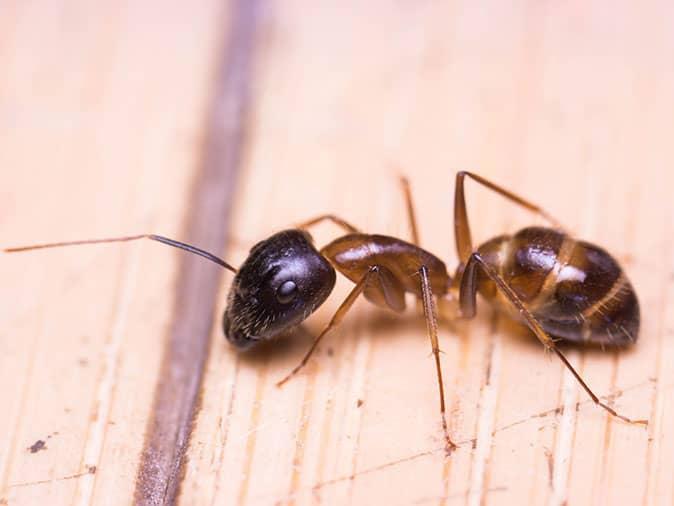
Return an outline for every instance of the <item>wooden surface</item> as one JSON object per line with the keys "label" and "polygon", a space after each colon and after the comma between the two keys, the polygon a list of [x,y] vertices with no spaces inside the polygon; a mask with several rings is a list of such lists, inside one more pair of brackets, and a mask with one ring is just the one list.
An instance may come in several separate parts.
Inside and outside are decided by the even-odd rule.
{"label": "wooden surface", "polygon": [[[397,176],[402,171],[411,178],[423,246],[455,265],[452,231],[453,178],[457,169],[471,169],[541,204],[579,236],[605,246],[622,262],[640,297],[643,318],[639,344],[625,352],[569,352],[587,382],[627,416],[650,419],[648,429],[620,423],[594,407],[569,374],[526,330],[498,317],[482,302],[476,320],[440,327],[451,434],[461,448],[444,458],[433,367],[423,321],[412,308],[400,318],[360,300],[341,328],[328,337],[304,373],[279,390],[273,385],[298,361],[352,285],[340,278],[331,299],[295,335],[259,352],[239,356],[222,338],[221,322],[230,276],[213,267],[199,274],[219,284],[219,292],[200,292],[185,255],[150,242],[0,256],[0,504],[162,504],[349,504],[672,504],[674,500],[674,215],[674,146],[671,139],[674,114],[674,11],[670,3],[500,2],[279,2],[89,2],[75,1],[29,3],[14,1],[0,3],[0,225],[2,246],[152,231],[217,249],[228,241],[222,256],[237,266],[257,240],[314,215],[332,211],[368,231],[409,237]],[[472,184],[468,190],[469,213],[477,242],[533,222],[531,216]],[[209,344],[204,367],[189,368],[188,339]],[[317,244],[324,244],[340,232],[328,224],[315,230]],[[147,451],[171,427],[158,456]],[[166,422],[172,401],[181,414]],[[202,312],[208,318],[197,326],[189,319]],[[209,194],[209,173],[219,177]]]}

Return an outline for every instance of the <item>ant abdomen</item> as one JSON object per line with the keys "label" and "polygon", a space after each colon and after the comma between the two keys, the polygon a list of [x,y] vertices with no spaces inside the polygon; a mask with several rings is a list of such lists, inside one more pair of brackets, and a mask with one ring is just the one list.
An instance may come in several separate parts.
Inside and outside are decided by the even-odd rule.
{"label": "ant abdomen", "polygon": [[[496,270],[536,317],[546,331],[554,337],[565,341],[606,346],[619,346],[629,344],[637,340],[640,319],[638,302],[632,286],[619,265],[611,255],[598,246],[582,241],[578,241],[557,230],[540,227],[528,227],[511,236],[499,236],[482,245],[478,250],[486,262]],[[484,274],[480,273],[478,277],[478,288],[481,294],[512,315],[517,316],[513,306]]]}
{"label": "ant abdomen", "polygon": [[336,280],[336,273],[328,261],[316,250],[308,233],[300,230],[287,230],[275,234],[255,245],[233,279],[223,319],[223,327],[226,338],[239,349],[247,349],[263,341],[272,339],[302,322],[321,305],[331,292]]}

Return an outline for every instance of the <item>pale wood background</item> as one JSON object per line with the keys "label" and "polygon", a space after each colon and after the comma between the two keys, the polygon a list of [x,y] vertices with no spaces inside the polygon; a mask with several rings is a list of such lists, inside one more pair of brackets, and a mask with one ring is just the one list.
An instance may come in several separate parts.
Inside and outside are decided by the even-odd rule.
{"label": "pale wood background", "polygon": [[[452,435],[462,445],[448,460],[443,456],[435,379],[423,322],[412,309],[401,319],[360,301],[301,376],[280,390],[273,385],[302,357],[312,335],[321,329],[351,285],[341,278],[333,296],[295,336],[259,353],[241,357],[223,341],[220,321],[230,277],[226,275],[214,308],[210,351],[178,499],[179,504],[631,504],[657,505],[674,503],[674,203],[674,142],[674,9],[670,2],[285,2],[262,3],[256,23],[254,69],[249,81],[252,116],[236,187],[233,217],[212,216],[212,227],[229,227],[232,239],[223,256],[238,265],[256,240],[316,214],[332,211],[366,230],[408,237],[396,174],[403,170],[412,180],[423,245],[453,265],[452,210],[453,176],[457,169],[472,169],[543,205],[579,236],[605,246],[619,258],[639,293],[642,310],[641,338],[632,350],[619,353],[569,352],[589,384],[628,416],[650,419],[648,429],[616,422],[594,407],[555,358],[547,356],[527,331],[499,318],[483,303],[476,321],[440,328]],[[242,5],[216,2],[92,2],[66,1],[0,3],[0,225],[2,246],[150,231],[184,240],[193,182],[198,175],[210,101],[231,13]],[[0,505],[131,504],[166,339],[172,324],[181,254],[155,244],[139,243],[0,256]],[[531,222],[531,217],[471,184],[468,208],[478,242]],[[314,234],[321,245],[339,233],[327,224]],[[41,439],[47,448],[33,453],[27,449]]]}

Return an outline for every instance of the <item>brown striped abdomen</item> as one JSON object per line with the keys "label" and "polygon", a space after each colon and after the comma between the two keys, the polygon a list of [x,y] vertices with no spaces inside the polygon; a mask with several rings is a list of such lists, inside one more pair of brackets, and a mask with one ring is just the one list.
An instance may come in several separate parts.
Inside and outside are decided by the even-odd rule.
{"label": "brown striped abdomen", "polygon": [[[638,301],[631,285],[619,265],[605,250],[587,242],[578,241],[556,230],[540,227],[530,227],[521,230],[512,236],[501,236],[484,243],[478,250],[486,261],[496,270],[518,295],[551,336],[568,341],[613,346],[625,345],[634,342],[638,335],[640,317]],[[519,317],[512,305],[484,274],[479,273],[478,288],[483,296],[515,317]]]}

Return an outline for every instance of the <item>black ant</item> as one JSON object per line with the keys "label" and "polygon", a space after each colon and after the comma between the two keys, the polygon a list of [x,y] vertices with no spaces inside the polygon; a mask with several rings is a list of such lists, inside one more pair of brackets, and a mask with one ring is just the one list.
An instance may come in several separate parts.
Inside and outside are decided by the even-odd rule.
{"label": "black ant", "polygon": [[[216,256],[193,246],[156,235],[142,235],[105,239],[54,243],[5,249],[10,252],[74,245],[126,241],[147,238],[200,255],[235,273],[223,319],[224,336],[238,349],[247,349],[287,332],[302,322],[324,302],[334,287],[337,270],[356,284],[301,361],[278,385],[284,384],[305,365],[323,337],[340,322],[361,294],[372,303],[399,313],[405,309],[405,293],[412,293],[421,301],[434,357],[439,389],[441,418],[448,452],[455,447],[448,434],[437,331],[436,299],[457,316],[471,318],[476,314],[476,296],[478,292],[494,306],[526,324],[546,348],[557,355],[596,404],[614,416],[629,423],[647,424],[647,420],[632,420],[616,412],[593,393],[556,345],[556,341],[615,348],[636,342],[640,320],[639,306],[635,292],[620,266],[605,250],[567,235],[555,220],[539,207],[475,174],[461,171],[456,176],[454,226],[459,265],[451,278],[443,261],[420,247],[409,184],[404,177],[402,182],[412,234],[412,242],[388,236],[366,234],[335,215],[323,215],[290,229],[277,233],[255,245],[238,271]],[[464,181],[466,176],[553,223],[553,228],[527,227],[512,235],[499,236],[473,249],[464,196]],[[317,251],[307,228],[329,219],[347,233]]]}

